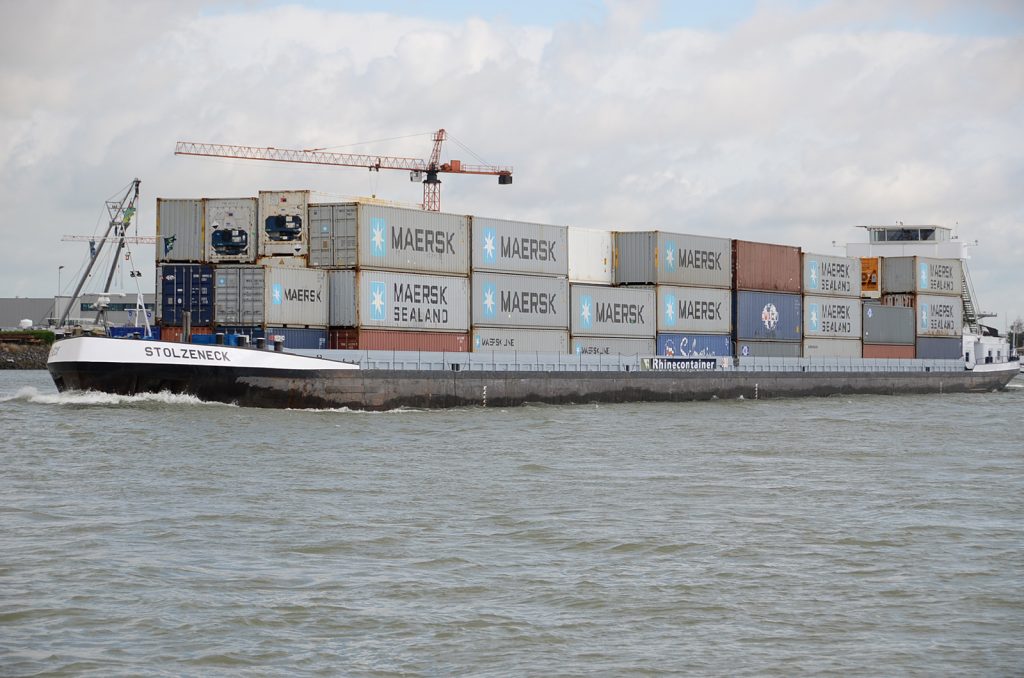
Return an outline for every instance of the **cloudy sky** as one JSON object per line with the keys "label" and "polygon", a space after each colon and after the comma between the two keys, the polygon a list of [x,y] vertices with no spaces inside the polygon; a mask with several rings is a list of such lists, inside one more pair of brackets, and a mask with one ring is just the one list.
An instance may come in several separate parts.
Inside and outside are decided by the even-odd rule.
{"label": "cloudy sky", "polygon": [[[53,296],[60,264],[65,287],[84,259],[85,244],[59,242],[63,234],[90,234],[104,225],[103,203],[137,176],[142,180],[139,233],[153,234],[155,197],[239,197],[270,189],[308,188],[328,199],[367,195],[418,204],[422,191],[405,173],[173,156],[174,141],[185,140],[427,157],[431,132],[444,126],[452,136],[445,158],[515,166],[514,185],[498,186],[494,177],[445,177],[441,206],[446,211],[614,229],[663,229],[798,245],[819,253],[842,253],[832,243],[865,238],[857,224],[930,223],[954,226],[962,239],[979,241],[970,264],[981,307],[999,313],[998,327],[1024,311],[1024,2],[930,0],[670,2],[571,0],[504,3],[400,1],[218,2],[0,1],[0,210],[7,239],[0,269],[0,296]],[[152,247],[136,247],[140,260],[152,261]],[[145,290],[153,286],[151,266],[145,266]]]}

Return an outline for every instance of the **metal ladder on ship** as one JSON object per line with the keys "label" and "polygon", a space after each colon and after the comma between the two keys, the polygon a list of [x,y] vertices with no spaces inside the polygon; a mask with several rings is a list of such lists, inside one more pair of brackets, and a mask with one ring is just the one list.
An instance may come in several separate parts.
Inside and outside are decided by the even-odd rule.
{"label": "metal ladder on ship", "polygon": [[962,283],[961,296],[963,307],[963,320],[964,324],[974,334],[981,334],[980,319],[987,317],[992,317],[993,314],[983,313],[979,313],[976,308],[974,300],[975,296],[966,260],[962,261]]}

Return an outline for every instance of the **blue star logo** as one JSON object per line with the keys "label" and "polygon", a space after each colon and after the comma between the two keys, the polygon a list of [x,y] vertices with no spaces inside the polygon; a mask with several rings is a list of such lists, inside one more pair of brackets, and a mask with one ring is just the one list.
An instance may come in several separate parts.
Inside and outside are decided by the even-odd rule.
{"label": "blue star logo", "polygon": [[382,321],[386,320],[387,314],[387,299],[386,284],[383,282],[370,282],[370,307],[371,319],[377,321]]}
{"label": "blue star logo", "polygon": [[277,305],[282,304],[283,300],[283,289],[282,284],[278,283],[273,283],[271,291],[271,300],[272,304]]}
{"label": "blue star logo", "polygon": [[919,289],[926,290],[929,288],[929,265],[926,263],[920,263],[920,274]]}
{"label": "blue star logo", "polygon": [[372,217],[370,220],[370,232],[371,254],[376,257],[381,257],[385,256],[387,252],[386,223],[384,217]]}
{"label": "blue star logo", "polygon": [[474,336],[474,344],[475,348],[480,348],[482,342],[479,334],[478,334]]}
{"label": "blue star logo", "polygon": [[819,287],[819,263],[815,260],[809,260],[809,276],[808,287],[813,290],[817,290]]}
{"label": "blue star logo", "polygon": [[582,345],[578,342],[575,346],[575,354],[577,355],[581,355],[582,351]]}
{"label": "blue star logo", "polygon": [[928,328],[929,303],[922,303],[920,309],[920,329],[925,330]]}
{"label": "blue star logo", "polygon": [[588,295],[581,295],[580,299],[579,314],[580,329],[591,329],[593,325],[594,308],[592,298]]}
{"label": "blue star logo", "polygon": [[815,303],[809,304],[810,325],[809,329],[813,332],[819,331],[820,325],[819,308],[819,304]]}
{"label": "blue star logo", "polygon": [[484,263],[494,264],[497,260],[498,245],[498,241],[495,228],[484,228],[482,241],[481,245]]}
{"label": "blue star logo", "polygon": [[674,294],[664,294],[663,315],[664,323],[669,326],[675,326],[677,318],[676,312],[677,304],[677,300]]}
{"label": "blue star logo", "polygon": [[484,318],[494,318],[497,314],[497,293],[496,284],[492,283],[485,283],[482,287],[481,310]]}
{"label": "blue star logo", "polygon": [[677,263],[677,252],[676,243],[673,241],[667,241],[665,244],[665,271],[670,272],[675,271]]}

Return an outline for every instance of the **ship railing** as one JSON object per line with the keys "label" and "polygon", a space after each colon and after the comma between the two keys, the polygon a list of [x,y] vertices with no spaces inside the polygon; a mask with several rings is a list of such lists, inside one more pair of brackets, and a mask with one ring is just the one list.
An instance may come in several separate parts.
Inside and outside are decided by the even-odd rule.
{"label": "ship railing", "polygon": [[[429,371],[499,372],[504,371],[591,372],[624,372],[641,370],[641,359],[651,356],[639,355],[577,355],[531,352],[444,352],[288,349],[293,353],[356,364],[362,369]],[[723,371],[766,372],[958,372],[965,370],[962,359],[937,360],[830,358],[742,357],[737,359],[719,359],[718,369]]]}

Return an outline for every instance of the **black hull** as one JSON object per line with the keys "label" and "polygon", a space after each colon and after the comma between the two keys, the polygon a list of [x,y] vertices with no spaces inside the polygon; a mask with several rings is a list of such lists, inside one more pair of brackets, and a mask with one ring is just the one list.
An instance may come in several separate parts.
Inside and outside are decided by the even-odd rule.
{"label": "black hull", "polygon": [[311,371],[180,365],[64,362],[48,365],[58,390],[90,390],[127,395],[163,391],[193,395],[203,400],[266,408],[346,408],[364,410],[383,410],[401,407],[444,408],[463,406],[516,406],[528,403],[572,404],[577,403],[669,402],[743,398],[752,399],[869,394],[897,395],[904,394],[988,392],[1004,388],[1017,372],[814,372],[758,372],[724,371],[710,373],[643,372],[427,371],[356,370],[340,371]]}

